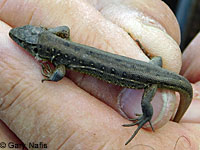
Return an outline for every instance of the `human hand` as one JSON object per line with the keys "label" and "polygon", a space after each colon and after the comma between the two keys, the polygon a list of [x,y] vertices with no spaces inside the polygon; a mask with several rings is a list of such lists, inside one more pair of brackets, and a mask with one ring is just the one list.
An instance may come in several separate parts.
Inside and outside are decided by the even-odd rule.
{"label": "human hand", "polygon": [[[57,83],[49,82],[41,83],[42,76],[40,72],[41,68],[31,56],[14,44],[8,37],[8,32],[10,28],[1,22],[1,35],[2,39],[0,60],[2,76],[0,80],[1,98],[4,103],[1,106],[1,118],[7,125],[24,143],[35,142],[37,143],[42,142],[48,144],[48,149],[57,149],[60,147],[64,149],[78,149],[79,146],[82,149],[97,149],[101,147],[107,149],[139,149],[135,145],[142,144],[138,147],[145,147],[145,145],[158,149],[164,145],[167,145],[167,149],[174,148],[179,137],[183,136],[190,137],[190,143],[194,148],[198,140],[196,135],[181,125],[176,123],[170,122],[165,126],[154,133],[142,129],[135,139],[128,146],[124,147],[124,144],[136,128],[134,127],[128,129],[120,126],[128,122],[113,109],[118,110],[117,99],[123,89],[112,85],[108,84],[91,77],[72,72],[68,72],[68,76],[71,80],[66,78]],[[7,1],[1,9],[0,18],[9,24],[13,27],[28,24],[41,25],[47,27],[54,27],[60,25],[68,25],[71,30],[71,39],[76,42],[96,47],[111,52],[146,61],[148,60],[132,38],[126,33],[128,32],[133,35],[131,26],[125,24],[113,23],[108,19],[117,18],[116,10],[121,10],[121,16],[127,8],[115,8],[119,6],[128,6],[133,9],[134,7],[142,9],[144,5],[140,5],[141,2],[125,3],[116,5],[107,3],[103,1],[97,3],[89,2],[75,1],[61,1],[57,3],[54,1],[45,1],[37,3],[34,0],[27,3]],[[147,5],[146,13],[151,15],[157,19],[174,39],[179,43],[179,33],[177,25],[171,13],[160,1],[154,1],[151,4],[146,1],[141,1]],[[178,72],[181,66],[180,59],[180,52],[176,45],[171,40],[167,41],[162,39],[167,37],[162,37],[161,40],[173,47],[168,51],[166,51],[166,45],[159,44],[158,51],[150,47],[147,52],[156,55],[161,55],[164,59],[164,67],[170,70]],[[169,19],[160,17],[165,13],[169,15]],[[133,11],[127,11],[121,21]],[[162,142],[155,143],[156,136],[160,138]],[[141,42],[148,47],[148,42],[144,44],[145,38],[140,39]],[[158,36],[158,34],[152,34],[152,39]],[[178,140],[178,147],[181,146],[182,141]],[[155,106],[154,109],[157,114],[156,107],[161,107],[162,103],[161,106]],[[152,6],[160,6],[155,8]],[[148,35],[146,38],[150,39]],[[136,112],[129,112],[133,114]]]}

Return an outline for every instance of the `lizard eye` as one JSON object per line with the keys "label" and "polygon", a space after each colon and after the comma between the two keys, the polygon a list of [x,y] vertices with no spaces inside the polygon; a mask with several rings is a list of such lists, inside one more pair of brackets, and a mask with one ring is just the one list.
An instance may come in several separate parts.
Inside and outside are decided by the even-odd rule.
{"label": "lizard eye", "polygon": [[34,48],[33,51],[34,53],[38,53],[38,49],[36,48]]}
{"label": "lizard eye", "polygon": [[46,50],[48,53],[52,51],[50,50],[52,49],[48,48]]}

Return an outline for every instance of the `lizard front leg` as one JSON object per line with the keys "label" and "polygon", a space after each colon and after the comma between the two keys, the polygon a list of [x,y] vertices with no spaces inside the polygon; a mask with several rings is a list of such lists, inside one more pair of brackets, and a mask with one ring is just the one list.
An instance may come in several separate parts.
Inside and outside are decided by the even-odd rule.
{"label": "lizard front leg", "polygon": [[45,65],[46,64],[42,64],[42,72],[41,70],[42,76],[43,74],[46,78],[47,76],[47,78],[42,79],[42,82],[47,81],[55,81],[55,82],[59,81],[64,77],[66,73],[66,69],[65,65],[60,65],[56,66],[56,68],[54,70],[50,67],[48,63]]}
{"label": "lizard front leg", "polygon": [[48,31],[58,36],[59,37],[64,38],[62,39],[70,40],[70,30],[68,26],[60,26],[53,28],[49,28]]}

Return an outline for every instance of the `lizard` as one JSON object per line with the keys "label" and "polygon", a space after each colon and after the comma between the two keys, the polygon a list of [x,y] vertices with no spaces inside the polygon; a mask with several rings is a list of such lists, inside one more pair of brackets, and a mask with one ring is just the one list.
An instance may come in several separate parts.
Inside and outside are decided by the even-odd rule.
{"label": "lizard", "polygon": [[151,121],[153,113],[153,109],[151,102],[158,88],[167,89],[179,92],[180,96],[180,103],[176,114],[173,121],[178,122],[180,121],[190,104],[193,96],[193,92],[192,87],[188,80],[182,76],[162,68],[162,58],[159,56],[153,57],[150,62],[146,62],[111,53],[99,49],[70,41],[70,29],[66,26],[60,26],[53,28],[40,27],[29,25],[25,25],[25,26],[14,28],[10,30],[9,35],[17,44],[26,50],[37,59],[45,62],[49,61],[55,66],[55,70],[42,64],[42,74],[46,77],[41,81],[59,81],[65,76],[67,68],[84,74],[90,75],[106,82],[127,88],[138,89],[144,89],[141,103],[142,111],[142,115],[135,119],[130,119],[134,123],[122,125],[126,127],[138,125],[138,127],[130,138],[125,144],[126,145],[133,139],[144,124],[149,123],[153,131],[154,131]]}

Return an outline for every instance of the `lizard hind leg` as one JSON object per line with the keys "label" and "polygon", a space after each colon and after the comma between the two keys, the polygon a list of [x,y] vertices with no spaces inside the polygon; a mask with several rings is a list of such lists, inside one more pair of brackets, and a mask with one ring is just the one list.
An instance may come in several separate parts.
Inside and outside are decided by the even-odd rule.
{"label": "lizard hind leg", "polygon": [[137,121],[130,124],[126,124],[122,125],[125,127],[129,127],[133,126],[138,125],[138,127],[135,131],[131,137],[125,144],[126,145],[133,139],[141,128],[142,128],[148,121],[150,125],[153,131],[154,131],[154,129],[151,123],[151,119],[153,115],[153,108],[151,104],[151,100],[152,100],[157,90],[157,85],[152,85],[147,88],[145,88],[142,98],[141,105],[143,114],[138,117],[139,118],[133,119],[129,119],[132,121]]}
{"label": "lizard hind leg", "polygon": [[160,56],[156,56],[152,58],[149,63],[150,63],[157,66],[162,67],[163,64],[162,59]]}
{"label": "lizard hind leg", "polygon": [[138,45],[140,48],[150,60],[150,62],[148,63],[150,63],[157,66],[162,67],[163,63],[162,61],[162,57],[158,56],[153,56],[149,53],[147,52],[149,51],[146,51],[141,42],[137,39],[135,41]]}

